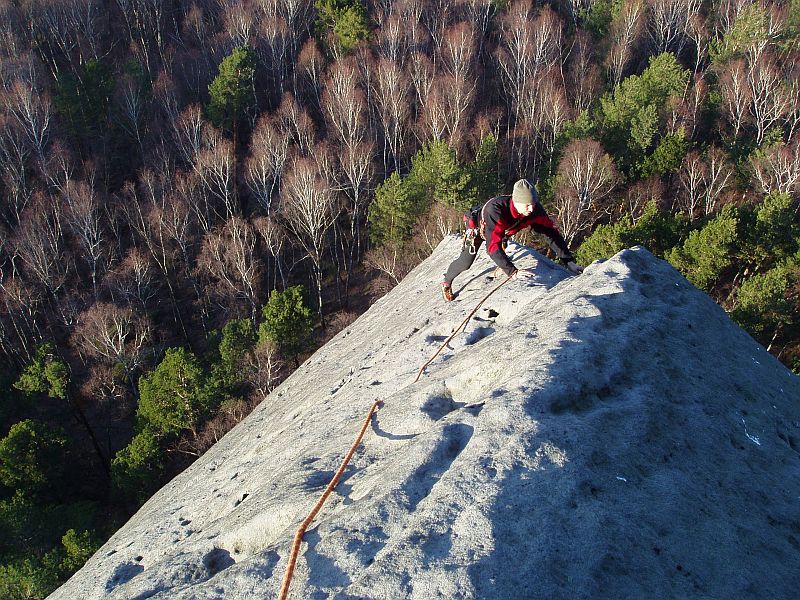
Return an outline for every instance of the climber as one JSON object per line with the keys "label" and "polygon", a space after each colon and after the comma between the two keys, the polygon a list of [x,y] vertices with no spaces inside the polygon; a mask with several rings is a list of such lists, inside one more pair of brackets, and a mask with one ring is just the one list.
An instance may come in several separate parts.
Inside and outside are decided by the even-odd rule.
{"label": "climber", "polygon": [[521,179],[514,184],[512,194],[494,197],[485,203],[482,208],[478,207],[472,210],[473,229],[468,227],[461,253],[449,266],[441,284],[444,299],[449,302],[455,298],[452,289],[452,282],[458,275],[471,267],[483,241],[488,240],[487,251],[489,255],[498,266],[492,276],[497,277],[504,274],[515,279],[530,278],[534,274],[528,269],[516,269],[504,250],[506,240],[516,233],[528,227],[537,232],[546,235],[550,240],[550,246],[562,263],[573,273],[580,274],[584,268],[576,264],[565,240],[546,213],[539,201],[535,187],[526,179]]}

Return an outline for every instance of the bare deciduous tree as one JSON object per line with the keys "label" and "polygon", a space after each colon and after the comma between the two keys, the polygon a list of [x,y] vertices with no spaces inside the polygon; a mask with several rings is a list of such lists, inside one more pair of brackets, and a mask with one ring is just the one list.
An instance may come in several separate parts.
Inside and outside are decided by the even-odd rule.
{"label": "bare deciduous tree", "polygon": [[346,147],[353,147],[363,142],[367,135],[366,128],[366,102],[363,91],[359,87],[359,78],[357,68],[352,58],[344,58],[338,60],[331,65],[324,83],[324,88],[322,96],[322,108],[331,130],[338,135],[338,143]]}
{"label": "bare deciduous tree", "polygon": [[224,5],[222,16],[223,26],[225,33],[234,46],[241,46],[249,43],[254,36],[256,26],[254,20],[254,16],[249,7],[237,2]]}
{"label": "bare deciduous tree", "polygon": [[50,146],[49,150],[45,163],[41,168],[47,180],[47,184],[53,189],[62,192],[68,181],[72,180],[76,170],[75,161],[70,151],[59,140],[55,140]]}
{"label": "bare deciduous tree", "polygon": [[619,180],[619,176],[610,156],[604,152],[599,142],[590,139],[584,140],[578,139],[569,143],[559,164],[558,172],[559,180],[555,195],[554,204],[558,221],[565,239],[570,244],[578,234],[589,229],[603,209],[601,202],[612,192]]}
{"label": "bare deciduous tree", "polygon": [[786,139],[793,139],[800,125],[800,54],[795,54],[794,60],[787,70],[788,72],[785,90],[788,107],[785,123],[787,130]]}
{"label": "bare deciduous tree", "polygon": [[283,247],[286,240],[286,234],[284,229],[270,217],[260,217],[254,220],[253,225],[260,238],[275,261],[276,265],[276,277],[274,277],[270,287],[277,288],[277,276],[280,277],[282,289],[286,287],[286,282],[282,265],[282,259]]}
{"label": "bare deciduous tree", "polygon": [[474,27],[466,21],[461,21],[445,30],[439,51],[445,71],[457,79],[466,79],[473,75],[475,70],[477,47],[476,33]]}
{"label": "bare deciduous tree", "polygon": [[[43,303],[42,295],[40,291],[22,281],[21,277],[15,275],[9,261],[7,265],[0,264],[0,321],[2,321],[4,347],[9,346],[5,356],[16,357],[20,365],[28,362],[35,354],[36,346],[43,341],[44,337],[39,325],[38,319]],[[5,270],[11,270],[12,274],[6,274]]]}
{"label": "bare deciduous tree", "polygon": [[706,166],[699,152],[694,150],[687,154],[684,159],[678,174],[680,184],[684,193],[677,196],[677,204],[680,209],[684,210],[692,221],[697,215],[702,201],[702,189]]}
{"label": "bare deciduous tree", "polygon": [[409,25],[401,20],[400,16],[395,13],[385,20],[379,29],[376,36],[376,43],[378,51],[382,59],[390,61],[401,68],[408,54],[408,42],[406,34],[406,27]]}
{"label": "bare deciduous tree", "polygon": [[355,261],[360,259],[361,253],[361,226],[364,212],[369,198],[368,193],[374,172],[373,165],[374,145],[370,142],[365,142],[356,146],[346,147],[342,156],[339,161],[339,166],[344,178],[341,187],[349,199],[351,244],[348,268],[347,283],[349,287],[350,275],[354,268]]}
{"label": "bare deciduous tree", "polygon": [[195,171],[205,191],[220,202],[225,212],[217,208],[217,203],[213,204],[215,214],[220,220],[225,220],[239,213],[239,203],[236,196],[235,181],[235,160],[233,144],[228,140],[220,137],[214,145],[201,151],[195,158]]}
{"label": "bare deciduous tree", "polygon": [[796,136],[788,145],[777,144],[762,150],[750,158],[751,168],[754,180],[758,183],[762,191],[766,194],[774,192],[796,194],[800,191],[800,139]]}
{"label": "bare deciduous tree", "polygon": [[567,77],[569,94],[572,100],[572,105],[576,113],[587,110],[597,96],[602,84],[598,68],[594,58],[594,48],[590,34],[582,30],[577,30],[574,43],[571,53]]}
{"label": "bare deciduous tree", "polygon": [[284,17],[278,17],[274,19],[261,19],[258,24],[258,40],[255,46],[260,58],[260,62],[267,67],[276,92],[275,97],[276,102],[285,93],[285,84],[288,72],[291,65],[289,54],[292,34],[289,30]]}
{"label": "bare deciduous tree", "polygon": [[39,53],[42,60],[48,67],[54,79],[58,79],[65,60],[73,73],[77,73],[77,66],[81,61],[79,31],[75,26],[70,13],[74,10],[79,10],[84,7],[88,10],[95,10],[97,2],[82,2],[78,0],[34,0],[26,5],[25,17],[30,37],[42,41],[34,46]]}
{"label": "bare deciduous tree", "polygon": [[46,290],[53,300],[57,302],[57,295],[67,280],[69,262],[66,254],[62,232],[62,216],[59,205],[38,194],[31,205],[24,212],[10,242],[14,252],[24,263],[26,273]]}
{"label": "bare deciduous tree", "polygon": [[253,388],[259,399],[266,397],[276,386],[280,380],[282,369],[284,364],[280,357],[278,350],[277,345],[267,340],[258,343],[252,355],[247,358],[252,362],[248,365],[247,372],[247,378],[248,382]]}
{"label": "bare deciduous tree", "polygon": [[284,177],[283,189],[285,193],[282,199],[281,209],[288,227],[306,252],[313,265],[320,317],[324,326],[322,291],[323,265],[322,260],[326,245],[326,237],[339,212],[331,186],[321,173],[318,165],[312,160],[305,158],[297,158],[290,165]]}
{"label": "bare deciduous tree", "polygon": [[633,49],[642,32],[644,21],[643,17],[645,9],[644,0],[629,0],[623,4],[620,16],[612,22],[609,34],[611,42],[611,46],[606,63],[610,82],[614,88],[621,82],[632,57]]}
{"label": "bare deciduous tree", "polygon": [[137,314],[129,308],[125,308],[109,303],[97,302],[83,313],[74,334],[73,339],[78,349],[107,362],[122,365],[127,377],[144,364],[147,346],[150,340],[152,327],[148,319]]}
{"label": "bare deciduous tree", "polygon": [[372,284],[378,286],[377,292],[383,295],[400,282],[416,265],[416,261],[407,248],[402,248],[395,242],[389,242],[368,251],[365,257],[366,264],[386,277],[388,281],[379,281]]}
{"label": "bare deciduous tree", "polygon": [[266,115],[262,115],[257,122],[251,138],[250,149],[250,154],[245,163],[245,179],[248,186],[261,207],[270,215],[273,199],[280,182],[280,177],[289,154],[289,139],[280,132],[273,119]]}
{"label": "bare deciduous tree", "polygon": [[408,71],[408,75],[416,95],[417,105],[423,108],[428,97],[435,75],[435,69],[433,63],[428,56],[421,52],[413,52],[409,58],[407,67]]}
{"label": "bare deciduous tree", "polygon": [[749,110],[756,128],[756,144],[760,146],[766,133],[772,126],[781,121],[788,109],[787,96],[784,89],[784,77],[773,58],[767,54],[763,54],[757,58],[751,56],[747,76],[747,82],[749,86],[750,98]]}
{"label": "bare deciduous tree", "polygon": [[0,114],[0,169],[2,173],[2,181],[4,185],[8,203],[13,215],[2,214],[11,228],[20,220],[23,212],[31,201],[33,191],[29,182],[27,164],[30,148],[23,130],[17,123]]}
{"label": "bare deciduous tree", "polygon": [[408,79],[398,65],[391,61],[382,59],[378,63],[376,71],[374,96],[379,120],[383,133],[383,159],[384,173],[388,173],[392,170],[399,170],[402,161],[405,157],[404,150],[404,145],[408,132],[410,114],[408,93],[409,85]]}
{"label": "bare deciduous tree", "polygon": [[703,181],[704,191],[704,214],[709,215],[716,211],[723,194],[731,185],[733,181],[734,172],[733,167],[725,152],[719,148],[713,145],[706,151],[706,165],[705,176]]}
{"label": "bare deciduous tree", "polygon": [[164,13],[166,6],[161,0],[116,0],[124,19],[129,39],[131,45],[143,59],[142,63],[150,73],[155,73],[157,69],[157,59],[160,59],[161,63],[165,62],[164,52],[166,39],[164,33]]}
{"label": "bare deciduous tree", "polygon": [[230,301],[242,300],[246,302],[250,320],[255,323],[257,314],[261,277],[261,265],[255,253],[256,238],[253,227],[241,217],[234,216],[221,228],[206,235],[198,260],[198,267],[210,274],[218,283],[216,291],[218,296],[223,299],[221,306],[224,312],[230,312]]}
{"label": "bare deciduous tree", "polygon": [[691,16],[698,13],[701,5],[701,0],[649,0],[650,16],[648,30],[652,41],[658,53],[673,52],[677,55],[681,53],[688,36],[689,24]]}
{"label": "bare deciduous tree", "polygon": [[158,285],[156,281],[155,267],[149,255],[137,247],[132,247],[121,262],[110,271],[105,280],[105,284],[109,289],[114,302],[123,300],[133,309],[142,314],[148,314],[152,302],[158,295]]}
{"label": "bare deciduous tree", "polygon": [[567,100],[562,80],[554,69],[540,79],[538,87],[538,92],[535,97],[535,106],[532,110],[530,115],[526,115],[526,120],[532,123],[543,148],[545,155],[550,157],[551,162],[548,168],[550,174],[553,170],[552,160],[558,138],[571,114],[570,106]]}
{"label": "bare deciduous tree", "polygon": [[196,104],[192,104],[179,114],[176,120],[171,120],[170,125],[173,131],[175,143],[179,153],[187,166],[193,164],[195,156],[200,153],[204,146],[203,141],[203,136],[206,125],[202,115],[202,108]]}
{"label": "bare deciduous tree", "polygon": [[733,138],[737,140],[749,118],[749,108],[752,94],[748,80],[748,72],[743,59],[729,61],[725,67],[719,81],[719,85],[722,97],[722,105],[724,113],[732,129]]}
{"label": "bare deciduous tree", "polygon": [[495,10],[494,2],[491,0],[458,0],[456,6],[466,18],[466,21],[470,23],[474,26],[476,33],[478,45],[478,53],[481,53],[485,38],[488,32],[491,18]]}
{"label": "bare deciduous tree", "polygon": [[516,118],[518,107],[523,98],[524,91],[530,88],[530,81],[533,77],[535,68],[534,53],[534,38],[530,3],[517,1],[511,4],[506,13],[499,19],[500,37],[500,43],[496,51],[495,56],[499,69],[509,112]]}
{"label": "bare deciduous tree", "polygon": [[325,68],[325,59],[314,38],[310,38],[303,47],[297,60],[294,93],[297,98],[308,97],[318,109],[321,101],[322,78]]}
{"label": "bare deciduous tree", "polygon": [[106,228],[103,220],[102,201],[95,187],[96,181],[91,177],[88,182],[82,181],[68,181],[62,192],[61,196],[65,204],[64,219],[73,236],[77,240],[82,251],[81,255],[89,270],[95,299],[98,297],[98,277],[106,270],[110,256],[109,242],[106,238]]}
{"label": "bare deciduous tree", "polygon": [[43,162],[45,158],[45,149],[50,136],[51,105],[48,93],[35,88],[35,82],[16,79],[8,90],[4,90],[0,96],[0,105],[3,105],[25,134],[30,145],[39,161]]}
{"label": "bare deciduous tree", "polygon": [[[128,226],[145,245],[159,269],[166,284],[173,311],[173,316],[184,337],[189,337],[183,318],[183,308],[179,306],[175,291],[174,268],[176,249],[170,237],[163,228],[152,227],[149,212],[157,208],[163,193],[155,175],[151,172],[146,170],[140,176],[141,194],[137,191],[136,186],[131,182],[127,182],[121,191],[123,208]],[[155,219],[155,224],[158,225],[160,219]]]}
{"label": "bare deciduous tree", "polygon": [[693,71],[696,78],[700,72],[701,66],[706,63],[708,56],[709,43],[711,38],[707,28],[705,19],[699,15],[695,14],[690,16],[687,29],[687,34],[694,44],[695,48],[695,61]]}
{"label": "bare deciduous tree", "polygon": [[275,115],[279,129],[286,137],[292,141],[301,155],[305,156],[309,155],[315,139],[315,127],[312,120],[308,114],[297,102],[292,94],[285,94]]}
{"label": "bare deciduous tree", "polygon": [[141,84],[129,75],[125,75],[121,79],[115,99],[116,109],[121,118],[118,125],[135,141],[141,157],[143,161],[145,157],[144,141],[145,127],[144,118],[147,107],[147,100],[145,92]]}
{"label": "bare deciduous tree", "polygon": [[631,217],[633,223],[635,224],[644,212],[644,210],[648,203],[653,202],[660,206],[664,195],[664,186],[659,176],[654,176],[636,183],[631,186],[625,191],[617,218],[627,215]]}

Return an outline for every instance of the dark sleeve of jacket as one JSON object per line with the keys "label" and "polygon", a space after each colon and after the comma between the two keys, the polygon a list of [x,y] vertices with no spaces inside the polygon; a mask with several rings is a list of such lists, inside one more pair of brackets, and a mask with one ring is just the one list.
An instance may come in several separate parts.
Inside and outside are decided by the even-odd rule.
{"label": "dark sleeve of jacket", "polygon": [[504,272],[508,276],[510,276],[517,270],[505,252],[502,244],[505,233],[506,225],[504,222],[502,212],[503,206],[498,197],[489,201],[484,210],[485,226],[484,235],[487,245],[487,251],[490,257]]}
{"label": "dark sleeve of jacket", "polygon": [[574,256],[570,251],[566,242],[562,235],[557,229],[541,205],[537,201],[532,217],[531,229],[548,237],[550,247],[557,256],[561,262],[565,263],[570,261],[574,261]]}

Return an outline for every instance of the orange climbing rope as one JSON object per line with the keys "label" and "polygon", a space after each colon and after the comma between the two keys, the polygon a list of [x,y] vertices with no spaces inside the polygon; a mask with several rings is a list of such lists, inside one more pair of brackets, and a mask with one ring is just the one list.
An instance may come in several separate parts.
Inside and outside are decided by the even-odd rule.
{"label": "orange climbing rope", "polygon": [[[374,413],[383,401],[377,399],[372,405],[367,415],[360,431],[355,441],[349,450],[342,463],[311,511],[298,528],[295,534],[287,566],[278,596],[278,600],[286,600],[293,575],[303,536],[331,493],[335,488],[362,439]],[[496,291],[511,279],[510,275],[484,297],[467,317],[420,370],[414,382],[417,382],[426,368],[478,310],[483,303]]]}
{"label": "orange climbing rope", "polygon": [[373,414],[380,404],[382,400],[376,400],[372,405],[357,437],[336,473],[311,511],[302,523],[296,532],[291,550],[287,567],[279,594],[279,600],[285,600],[287,596],[303,536],[306,530],[322,507],[327,498],[336,486],[346,467],[356,450],[369,424]]}
{"label": "orange climbing rope", "polygon": [[478,304],[473,310],[445,341],[436,352],[422,367],[419,371],[413,383],[415,383],[419,380],[425,369],[431,363],[453,338],[468,322],[486,300],[496,291],[512,279],[511,275],[489,292]]}

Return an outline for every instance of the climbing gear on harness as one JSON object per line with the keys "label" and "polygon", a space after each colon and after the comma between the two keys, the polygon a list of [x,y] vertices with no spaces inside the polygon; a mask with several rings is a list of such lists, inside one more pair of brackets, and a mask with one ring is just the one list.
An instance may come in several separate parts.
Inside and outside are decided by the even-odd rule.
{"label": "climbing gear on harness", "polygon": [[464,247],[468,248],[470,254],[476,254],[478,245],[478,241],[480,238],[477,228],[466,228],[464,235]]}
{"label": "climbing gear on harness", "polygon": [[464,247],[468,249],[470,254],[474,255],[477,251],[481,238],[482,218],[482,209],[485,203],[471,207],[463,216],[464,226],[465,230],[464,235]]}
{"label": "climbing gear on harness", "polygon": [[454,293],[453,295],[451,284],[445,281],[441,283],[442,288],[442,292],[445,302],[451,302],[454,298]]}

